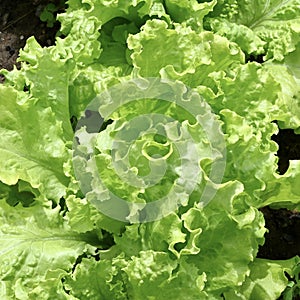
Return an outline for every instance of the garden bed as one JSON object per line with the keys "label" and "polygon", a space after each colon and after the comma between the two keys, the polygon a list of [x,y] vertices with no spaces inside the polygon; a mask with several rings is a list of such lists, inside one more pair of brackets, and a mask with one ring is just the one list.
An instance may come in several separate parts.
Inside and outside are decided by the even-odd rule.
{"label": "garden bed", "polygon": [[[1,23],[0,36],[1,40],[0,53],[0,68],[11,70],[14,65],[19,66],[16,62],[19,50],[25,46],[26,39],[31,36],[35,36],[38,42],[43,46],[48,46],[54,44],[55,40],[55,36],[59,28],[58,22],[52,27],[47,27],[46,23],[40,20],[39,15],[42,10],[50,1],[44,0],[16,0],[18,1],[2,0],[0,7]],[[297,212],[289,211],[285,209],[273,210],[269,208],[261,209],[265,216],[266,226],[269,231],[266,235],[266,241],[264,246],[260,248],[259,257],[273,259],[286,259],[300,254],[300,214]],[[294,134],[293,130],[281,130],[279,134],[273,138],[279,145],[278,157],[279,156],[279,169],[280,174],[284,174],[288,167],[290,159],[300,159],[300,136]],[[57,6],[60,1],[56,1]]]}
{"label": "garden bed", "polygon": [[[0,37],[1,41],[0,48],[0,68],[4,68],[11,71],[14,66],[18,68],[21,66],[16,61],[18,56],[19,50],[24,47],[26,41],[30,36],[34,36],[41,45],[46,47],[54,44],[56,34],[59,29],[59,22],[48,28],[46,22],[42,22],[39,17],[41,12],[49,2],[44,0],[20,0],[14,1],[6,0],[2,0],[0,6]],[[300,212],[292,211],[285,209],[272,209],[269,207],[260,208],[264,215],[268,232],[265,236],[265,244],[259,248],[258,258],[262,258],[278,260],[288,259],[300,254]],[[278,158],[279,156],[278,173],[284,174],[288,168],[289,164],[289,160],[300,160],[300,135],[295,135],[293,130],[280,130],[279,134],[271,138],[279,145]],[[57,7],[59,11],[63,9],[61,1],[52,1]],[[0,81],[4,81],[3,76]]]}

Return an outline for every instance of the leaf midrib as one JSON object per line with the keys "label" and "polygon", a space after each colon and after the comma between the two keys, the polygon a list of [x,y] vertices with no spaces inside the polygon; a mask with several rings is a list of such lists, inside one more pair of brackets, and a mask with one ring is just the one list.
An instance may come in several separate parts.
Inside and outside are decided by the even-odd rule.
{"label": "leaf midrib", "polygon": [[[83,236],[79,234],[67,235],[54,235],[45,237],[41,236],[37,238],[31,237],[29,238],[24,236],[23,238],[13,234],[6,234],[2,237],[0,237],[1,244],[3,244],[3,241],[8,240],[18,240],[17,242],[12,245],[8,247],[1,251],[0,252],[0,256],[4,255],[8,253],[14,249],[20,247],[21,245],[29,243],[29,244],[38,243],[58,241],[60,240],[63,241],[76,241],[80,243],[88,243]],[[32,232],[29,233],[33,234]],[[17,236],[18,238],[15,237]]]}
{"label": "leaf midrib", "polygon": [[38,166],[42,167],[47,170],[50,171],[56,175],[56,177],[61,179],[64,177],[68,178],[64,175],[64,174],[58,171],[58,168],[54,169],[51,165],[46,163],[42,160],[39,160],[31,156],[24,155],[24,154],[19,152],[6,149],[7,148],[0,147],[1,150],[5,152],[7,152],[14,155],[15,156],[25,160],[33,162],[38,168]]}
{"label": "leaf midrib", "polygon": [[[293,0],[287,0],[283,2],[281,2],[276,6],[272,9],[272,7],[269,11],[266,9],[264,10],[262,15],[252,24],[248,26],[249,28],[253,30],[254,28],[259,26],[263,21],[267,20],[279,10],[288,3]],[[264,7],[268,7],[270,3],[270,0],[268,0],[266,6]]]}

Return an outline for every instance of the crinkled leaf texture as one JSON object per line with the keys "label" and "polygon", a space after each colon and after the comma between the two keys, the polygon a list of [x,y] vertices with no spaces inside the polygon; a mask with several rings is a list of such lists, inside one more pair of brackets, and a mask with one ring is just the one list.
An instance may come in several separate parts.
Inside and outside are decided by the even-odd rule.
{"label": "crinkled leaf texture", "polygon": [[[285,175],[277,175],[277,144],[270,138],[281,128],[291,128],[300,133],[299,49],[300,33],[299,0],[280,1],[244,0],[181,1],[173,0],[69,0],[66,12],[60,15],[62,37],[58,37],[54,46],[43,48],[31,37],[20,54],[21,70],[1,71],[7,79],[0,90],[0,299],[60,299],[97,300],[117,299],[144,300],[163,299],[212,300],[217,299],[276,300],[288,284],[285,272],[292,276],[299,261],[298,257],[285,261],[270,261],[256,258],[259,245],[263,244],[265,231],[263,215],[257,209],[266,205],[299,209],[299,161],[292,161]],[[161,220],[142,224],[127,224],[110,218],[103,214],[79,191],[72,166],[72,149],[73,129],[89,103],[98,94],[118,83],[140,76],[151,76],[181,81],[198,92],[212,108],[225,135],[227,154],[225,172],[222,183],[216,184],[206,177],[211,165],[211,153],[206,153],[208,143],[199,145],[203,159],[199,161],[203,176],[192,194],[185,198],[184,205]],[[122,125],[135,114],[146,113],[157,110],[167,114],[172,110],[178,123],[184,123],[194,138],[204,138],[187,113],[152,102],[141,102],[132,108],[124,107],[114,114],[113,123],[100,132],[97,147],[97,162],[109,188],[121,194],[129,194],[130,201],[145,201],[138,192],[115,175],[110,168],[109,148]],[[205,183],[216,192],[215,197],[204,207],[199,202]],[[171,176],[166,181],[152,189],[153,195],[165,194],[173,183]],[[131,164],[144,163],[139,152],[141,143],[137,143],[135,151],[129,158]],[[262,64],[246,61],[259,58],[261,54],[267,62]],[[170,156],[171,175],[177,158],[175,154]]]}
{"label": "crinkled leaf texture", "polygon": [[[137,225],[128,225],[122,235],[115,235],[115,246],[100,253],[100,262],[85,261],[78,265],[73,275],[67,277],[66,286],[72,295],[79,299],[94,299],[97,290],[100,299],[127,299],[142,299],[146,297],[152,297],[156,299],[165,299],[169,297],[192,299],[219,299],[224,288],[233,287],[242,284],[250,270],[248,265],[255,257],[258,245],[262,243],[265,230],[262,214],[246,204],[246,198],[242,191],[242,185],[235,181],[219,187],[217,195],[212,202],[203,209],[195,207],[180,215],[173,213],[159,221]],[[96,272],[92,277],[96,280],[90,280],[89,268]]]}
{"label": "crinkled leaf texture", "polygon": [[[152,20],[146,22],[139,33],[135,35],[130,35],[128,39],[128,47],[133,50],[132,56],[132,61],[135,68],[134,71],[140,75],[146,77],[160,76],[175,79],[179,79],[189,86],[192,87],[209,84],[209,75],[214,72],[224,70],[235,64],[243,62],[244,57],[243,54],[235,44],[220,36],[207,31],[199,33],[196,32],[186,25],[176,24],[174,29],[169,29],[167,22],[160,20]],[[152,52],[156,52],[160,59],[153,61],[152,56]],[[160,47],[163,43],[169,50],[165,52],[165,48]]]}
{"label": "crinkled leaf texture", "polygon": [[1,168],[0,180],[5,183],[11,185],[16,184],[20,179],[29,182],[33,188],[37,188],[49,199],[59,200],[65,194],[70,181],[64,170],[64,165],[68,160],[70,155],[63,132],[62,123],[58,121],[51,107],[43,107],[37,99],[30,97],[24,93],[15,91],[12,87],[0,86],[0,101],[1,113],[0,117],[1,151],[1,158],[0,162]]}
{"label": "crinkled leaf texture", "polygon": [[59,213],[59,207],[53,209],[39,205],[25,208],[20,205],[13,207],[9,206],[5,201],[0,200],[0,216],[1,220],[0,231],[0,259],[1,263],[0,278],[0,291],[1,299],[19,299],[21,300],[38,298],[43,299],[69,299],[63,288],[62,278],[70,272],[78,256],[87,253],[93,253],[93,247],[88,244],[96,240],[93,235],[81,235],[73,231],[66,224]]}
{"label": "crinkled leaf texture", "polygon": [[265,59],[283,60],[285,55],[295,50],[295,47],[299,41],[300,25],[300,0],[289,0],[285,1],[277,0],[272,0],[268,1],[258,0],[249,1],[245,0],[225,0],[220,2],[207,20],[207,26],[216,32],[239,44],[242,50],[249,54],[255,54],[253,55],[263,54]]}
{"label": "crinkled leaf texture", "polygon": [[226,299],[233,299],[231,300],[240,299],[244,300],[253,299],[265,299],[267,300],[278,299],[284,290],[288,282],[285,272],[292,275],[293,271],[293,267],[299,264],[299,257],[295,257],[285,261],[273,261],[262,259],[256,259],[250,266],[250,275],[243,284],[243,285],[235,290],[229,291],[224,294]]}

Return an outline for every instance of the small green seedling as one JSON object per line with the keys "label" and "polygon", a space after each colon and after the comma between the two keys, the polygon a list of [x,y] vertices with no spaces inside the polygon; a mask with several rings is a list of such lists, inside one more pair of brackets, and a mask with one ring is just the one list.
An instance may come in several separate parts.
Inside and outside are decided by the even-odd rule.
{"label": "small green seedling", "polygon": [[40,16],[40,20],[43,22],[47,22],[47,27],[53,27],[56,20],[55,13],[58,11],[58,7],[54,4],[53,3],[49,3],[44,9],[41,13]]}

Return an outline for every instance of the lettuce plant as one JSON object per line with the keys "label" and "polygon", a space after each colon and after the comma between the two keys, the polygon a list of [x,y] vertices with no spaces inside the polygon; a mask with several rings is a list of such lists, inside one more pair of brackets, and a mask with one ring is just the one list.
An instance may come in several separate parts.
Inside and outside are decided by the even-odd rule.
{"label": "lettuce plant", "polygon": [[[300,210],[300,162],[293,160],[284,176],[277,173],[277,145],[271,138],[278,130],[288,128],[300,132],[300,1],[174,0],[69,0],[66,12],[58,16],[61,26],[61,35],[54,46],[42,48],[32,36],[20,54],[21,70],[2,71],[6,79],[0,87],[0,166],[0,291],[1,299],[192,299],[250,299],[275,300],[285,291],[286,299],[299,292],[299,257],[278,261],[257,258],[258,247],[263,244],[266,231],[263,215],[258,209],[267,205]],[[114,196],[120,198],[125,206],[111,205]],[[164,204],[146,211],[158,199],[164,199]],[[208,190],[209,200],[202,200]]]}

